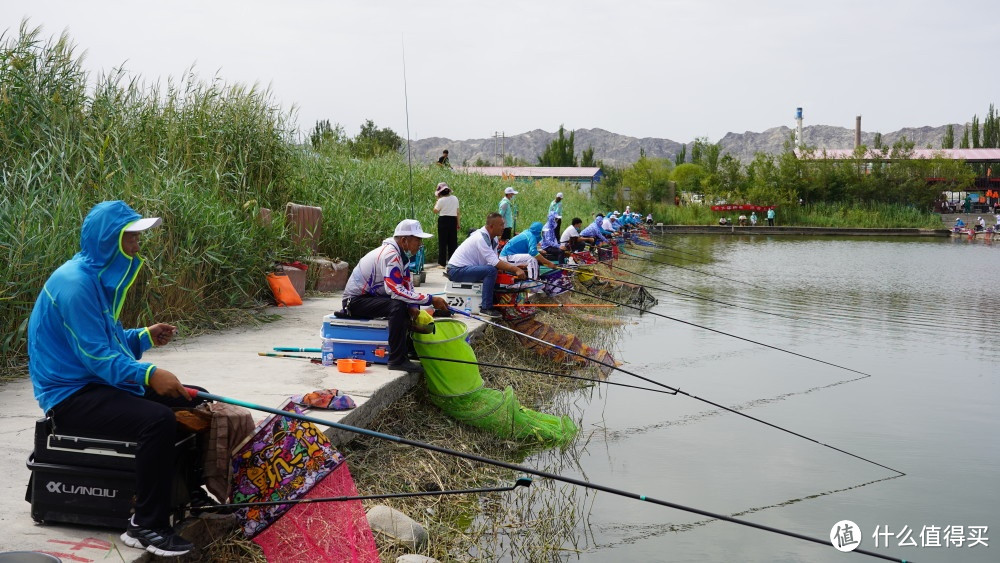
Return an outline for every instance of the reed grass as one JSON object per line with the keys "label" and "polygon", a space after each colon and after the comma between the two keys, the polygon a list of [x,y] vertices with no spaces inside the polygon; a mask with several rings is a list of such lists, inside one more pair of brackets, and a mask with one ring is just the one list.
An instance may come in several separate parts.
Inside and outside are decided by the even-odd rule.
{"label": "reed grass", "polygon": [[[180,325],[185,334],[261,319],[260,307],[271,302],[264,276],[276,262],[295,260],[311,254],[290,241],[280,210],[290,201],[325,208],[320,253],[354,262],[388,235],[399,220],[411,216],[409,172],[400,154],[369,160],[352,160],[344,150],[315,151],[295,143],[293,114],[282,113],[269,90],[225,83],[219,76],[205,82],[189,71],[180,80],[149,84],[118,69],[90,80],[67,34],[47,40],[24,20],[17,31],[0,35],[0,317],[0,377],[24,375],[26,368],[26,322],[34,301],[49,274],[77,251],[80,228],[87,211],[100,200],[123,199],[143,215],[164,217],[164,226],[145,235],[142,252],[149,265],[132,289],[121,318],[127,327],[162,321]],[[482,227],[486,213],[495,210],[506,184],[502,180],[460,174],[434,166],[414,166],[412,211],[429,232],[436,233],[433,190],[439,181],[448,181],[461,201],[462,229]],[[557,191],[567,192],[566,208],[590,212],[590,202],[561,183],[543,182],[530,185],[518,184],[520,219],[525,229],[532,220],[544,221],[548,203]],[[278,210],[271,225],[262,225],[257,218],[261,207]],[[429,238],[426,261],[436,261],[437,241]]]}

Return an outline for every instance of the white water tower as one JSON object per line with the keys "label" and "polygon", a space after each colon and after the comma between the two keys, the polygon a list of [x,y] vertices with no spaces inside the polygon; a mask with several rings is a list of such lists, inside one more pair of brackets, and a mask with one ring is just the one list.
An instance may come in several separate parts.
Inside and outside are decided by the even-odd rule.
{"label": "white water tower", "polygon": [[803,112],[801,106],[796,109],[795,122],[796,120],[795,143],[795,147],[800,149],[804,147],[803,134]]}

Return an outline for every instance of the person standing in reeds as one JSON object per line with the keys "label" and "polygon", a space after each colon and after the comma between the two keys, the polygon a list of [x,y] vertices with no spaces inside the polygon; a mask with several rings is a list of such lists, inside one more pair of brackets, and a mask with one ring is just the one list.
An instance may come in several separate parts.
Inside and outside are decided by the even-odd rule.
{"label": "person standing in reeds", "polygon": [[435,193],[437,197],[433,210],[438,216],[439,256],[438,263],[443,267],[447,266],[448,261],[458,246],[457,235],[460,227],[459,200],[452,192],[450,187],[444,181],[437,185]]}
{"label": "person standing in reeds", "polygon": [[500,201],[498,205],[498,212],[504,221],[504,227],[500,239],[502,241],[507,241],[516,233],[515,229],[516,227],[517,209],[513,202],[514,196],[519,193],[512,187],[505,187],[504,196]]}

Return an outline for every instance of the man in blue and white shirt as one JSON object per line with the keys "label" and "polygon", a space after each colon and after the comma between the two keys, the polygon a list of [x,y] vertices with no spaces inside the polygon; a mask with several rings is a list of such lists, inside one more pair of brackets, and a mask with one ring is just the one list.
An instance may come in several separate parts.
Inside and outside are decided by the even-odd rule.
{"label": "man in blue and white shirt", "polygon": [[421,305],[433,305],[436,310],[447,310],[447,302],[441,297],[419,293],[414,290],[408,265],[409,256],[418,252],[423,239],[433,236],[424,232],[419,222],[412,219],[405,219],[396,226],[393,237],[383,240],[382,245],[366,254],[353,270],[344,291],[343,298],[344,309],[352,316],[368,318],[388,317],[389,339],[388,369],[411,372],[422,372],[421,366],[407,359],[407,335],[411,320]]}

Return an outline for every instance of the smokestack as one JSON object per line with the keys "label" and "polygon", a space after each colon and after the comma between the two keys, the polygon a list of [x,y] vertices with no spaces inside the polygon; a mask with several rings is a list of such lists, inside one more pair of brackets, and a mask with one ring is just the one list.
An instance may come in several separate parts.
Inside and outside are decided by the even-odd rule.
{"label": "smokestack", "polygon": [[795,117],[796,122],[795,141],[796,148],[800,149],[804,147],[803,132],[803,111],[801,107],[797,107]]}
{"label": "smokestack", "polygon": [[861,115],[856,116],[855,139],[854,146],[856,150],[861,144]]}

